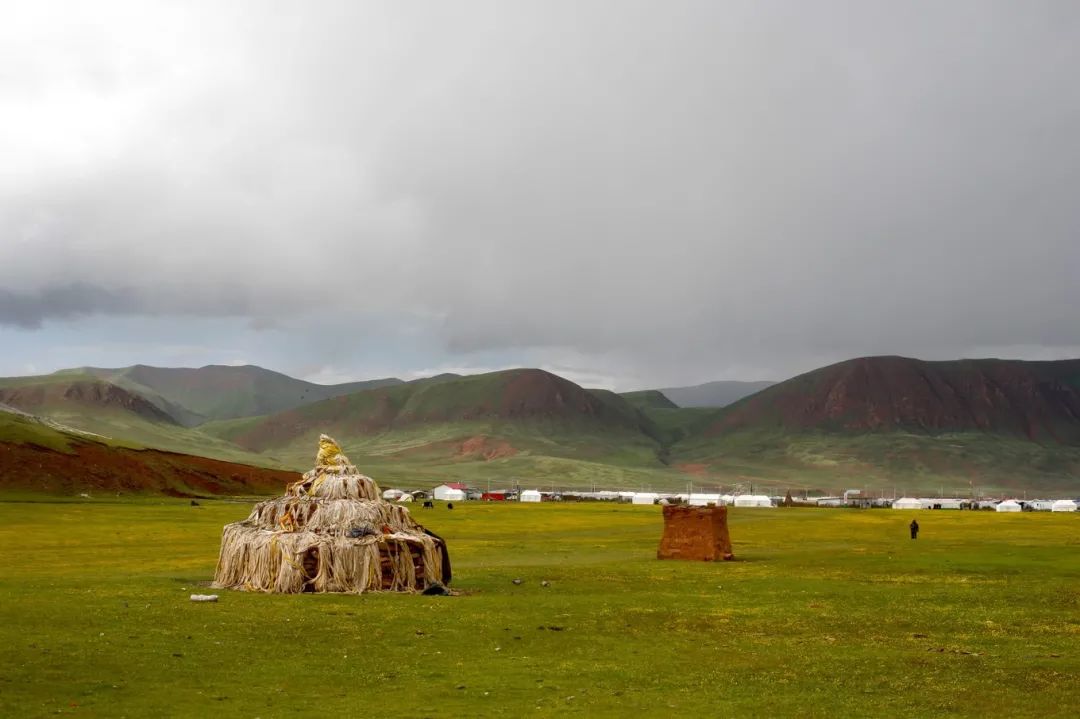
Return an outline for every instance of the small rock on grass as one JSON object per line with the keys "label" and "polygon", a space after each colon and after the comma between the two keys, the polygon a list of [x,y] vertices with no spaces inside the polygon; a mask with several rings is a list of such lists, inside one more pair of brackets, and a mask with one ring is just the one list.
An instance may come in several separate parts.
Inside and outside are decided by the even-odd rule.
{"label": "small rock on grass", "polygon": [[189,599],[193,602],[218,602],[219,596],[215,594],[211,595],[196,594],[192,594]]}
{"label": "small rock on grass", "polygon": [[516,578],[511,581],[515,585],[519,585],[523,583],[523,580],[520,578]]}

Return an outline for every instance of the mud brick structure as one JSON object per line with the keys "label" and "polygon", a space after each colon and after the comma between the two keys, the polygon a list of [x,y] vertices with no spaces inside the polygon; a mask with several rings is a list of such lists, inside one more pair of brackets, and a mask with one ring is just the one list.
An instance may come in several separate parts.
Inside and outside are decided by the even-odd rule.
{"label": "mud brick structure", "polygon": [[704,561],[734,560],[727,524],[727,507],[695,507],[671,505],[663,507],[664,531],[657,554],[657,559],[674,559]]}

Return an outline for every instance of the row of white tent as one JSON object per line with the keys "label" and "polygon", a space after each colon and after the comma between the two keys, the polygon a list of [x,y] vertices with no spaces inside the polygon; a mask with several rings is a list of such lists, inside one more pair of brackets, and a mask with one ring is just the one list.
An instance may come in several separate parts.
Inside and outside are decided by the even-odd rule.
{"label": "row of white tent", "polygon": [[[936,507],[947,509],[959,509],[961,500],[955,499],[937,499],[904,497],[892,502],[892,509],[910,510],[927,509]],[[1054,512],[1077,512],[1077,503],[1068,499],[1062,499],[1051,502],[1040,502],[1036,509],[1047,510]],[[1024,509],[1020,502],[1009,498],[993,506],[997,512],[1020,512]]]}
{"label": "row of white tent", "polygon": [[[769,496],[747,494],[739,495],[712,493],[700,493],[662,494],[653,492],[612,491],[578,492],[579,497],[610,501],[627,501],[636,505],[668,504],[672,499],[694,506],[775,507]],[[955,498],[922,498],[904,497],[893,501],[892,509],[915,510],[936,508],[945,509],[959,509],[967,504],[967,500]],[[1063,499],[1055,501],[1039,500],[1028,503],[1036,510],[1059,512],[1075,512],[1079,508],[1074,500]],[[435,490],[435,499],[447,501],[465,501],[466,493],[459,489],[442,486]],[[383,494],[383,498],[391,501],[410,502],[414,499],[410,493],[396,489],[387,489]],[[1010,499],[998,503],[993,507],[999,512],[1020,512],[1024,508],[1018,501]],[[520,502],[539,502],[543,499],[540,490],[525,490],[520,493]]]}
{"label": "row of white tent", "polygon": [[[591,498],[602,500],[630,501],[634,505],[668,504],[673,499],[679,500],[691,506],[703,506],[714,505],[718,506],[731,505],[737,507],[770,507],[774,506],[769,497],[762,495],[729,495],[697,493],[668,495],[652,492],[626,492],[599,492],[591,493]],[[540,491],[526,490],[521,493],[520,500],[524,502],[536,502],[541,501]]]}
{"label": "row of white tent", "polygon": [[774,506],[769,496],[745,494],[741,495],[723,494],[693,493],[676,495],[680,499],[684,501],[691,506],[706,506],[710,505],[744,507],[770,507]]}
{"label": "row of white tent", "polygon": [[[739,507],[770,507],[775,506],[770,498],[764,495],[741,495],[700,493],[664,494],[655,492],[613,491],[599,491],[587,492],[573,492],[577,498],[605,501],[620,501],[640,505],[666,504],[673,500],[678,500],[691,506],[728,505]],[[462,490],[441,485],[434,490],[433,495],[436,500],[449,501],[465,501],[466,493]],[[412,497],[405,491],[394,489],[388,489],[383,492],[383,498],[390,501],[411,501]],[[529,489],[520,492],[519,502],[542,502],[542,494],[539,490]]]}

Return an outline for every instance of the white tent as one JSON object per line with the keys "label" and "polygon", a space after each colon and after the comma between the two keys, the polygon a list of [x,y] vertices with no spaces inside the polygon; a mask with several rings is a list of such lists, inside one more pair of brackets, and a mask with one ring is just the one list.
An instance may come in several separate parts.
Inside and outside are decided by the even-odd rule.
{"label": "white tent", "polygon": [[739,507],[772,507],[772,504],[768,497],[763,495],[739,495],[734,498],[734,506]]}
{"label": "white tent", "polygon": [[688,506],[708,506],[709,504],[720,505],[720,494],[715,494],[693,493],[688,496]]}
{"label": "white tent", "polygon": [[998,512],[1019,512],[1023,510],[1020,504],[1014,500],[1005,500],[997,505],[996,510]]}
{"label": "white tent", "polygon": [[1073,500],[1063,499],[1054,502],[1051,508],[1051,512],[1073,512],[1077,511],[1077,504]]}
{"label": "white tent", "polygon": [[398,502],[405,503],[410,503],[414,501],[412,495],[408,493],[403,492],[397,500]]}
{"label": "white tent", "polygon": [[537,490],[523,490],[520,495],[520,502],[541,502],[541,493]]}
{"label": "white tent", "polygon": [[633,495],[632,500],[632,504],[639,505],[651,505],[655,503],[658,498],[658,494],[650,492],[638,492]]}
{"label": "white tent", "polygon": [[894,501],[892,505],[893,509],[909,510],[914,509],[924,509],[924,505],[922,501],[918,499],[909,497],[904,497]]}
{"label": "white tent", "polygon": [[434,488],[432,492],[434,499],[442,501],[463,501],[466,497],[463,485],[455,485],[443,484]]}
{"label": "white tent", "polygon": [[383,491],[382,496],[383,499],[389,501],[396,501],[405,493],[401,490],[395,489],[387,489]]}

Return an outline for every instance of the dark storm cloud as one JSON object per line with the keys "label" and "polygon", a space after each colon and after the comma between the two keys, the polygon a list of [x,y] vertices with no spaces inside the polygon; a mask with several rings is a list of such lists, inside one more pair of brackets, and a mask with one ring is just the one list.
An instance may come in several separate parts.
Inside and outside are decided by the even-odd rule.
{"label": "dark storm cloud", "polygon": [[138,311],[137,301],[128,293],[79,283],[58,287],[50,287],[36,292],[21,294],[0,288],[0,324],[32,329],[40,328],[45,319],[70,318],[93,314],[113,314],[134,313]]}
{"label": "dark storm cloud", "polygon": [[0,169],[0,323],[30,326],[80,313],[56,298],[66,287],[93,286],[102,294],[87,311],[244,317],[261,327],[316,314],[345,333],[356,316],[401,315],[441,342],[449,356],[501,353],[661,383],[732,375],[781,376],[823,361],[883,352],[940,357],[1013,346],[1041,356],[1080,346],[1079,306],[1080,126],[1080,6],[1072,2],[621,2],[312,3],[301,6],[128,4],[25,9],[0,39],[0,144],[8,169]]}

